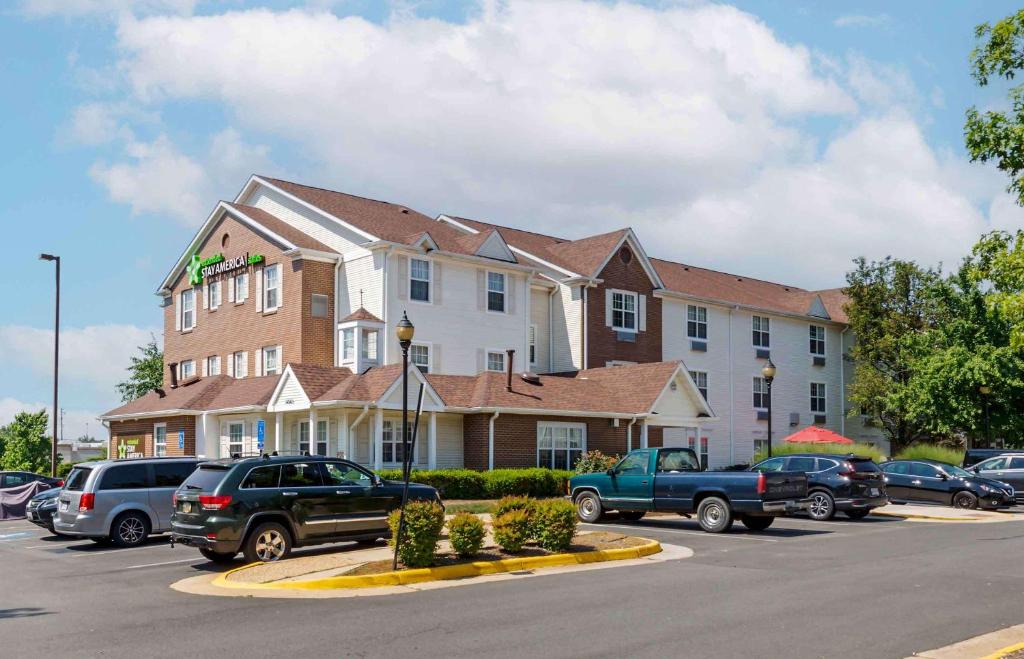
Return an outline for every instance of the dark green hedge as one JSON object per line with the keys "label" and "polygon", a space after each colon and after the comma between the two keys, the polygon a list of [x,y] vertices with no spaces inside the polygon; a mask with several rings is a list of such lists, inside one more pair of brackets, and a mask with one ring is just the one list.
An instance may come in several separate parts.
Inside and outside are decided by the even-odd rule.
{"label": "dark green hedge", "polygon": [[[413,470],[411,481],[432,486],[438,489],[444,499],[493,499],[511,495],[525,495],[535,497],[551,497],[565,495],[567,480],[575,474],[569,471],[537,468],[525,468],[523,469],[499,469],[483,472],[466,469]],[[401,470],[384,470],[379,473],[381,477],[390,480],[401,480]]]}

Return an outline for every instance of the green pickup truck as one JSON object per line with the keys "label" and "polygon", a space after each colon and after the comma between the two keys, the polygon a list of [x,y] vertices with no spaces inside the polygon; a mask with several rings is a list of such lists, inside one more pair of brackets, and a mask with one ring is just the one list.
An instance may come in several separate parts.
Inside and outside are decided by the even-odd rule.
{"label": "green pickup truck", "polygon": [[778,472],[702,471],[697,456],[692,450],[684,448],[650,448],[631,451],[608,471],[574,476],[569,483],[569,496],[575,505],[579,519],[587,523],[599,522],[607,510],[616,510],[626,520],[639,520],[649,511],[675,512],[686,516],[695,513],[702,529],[713,534],[727,531],[735,520],[740,520],[748,529],[760,531],[768,528],[776,515],[808,509],[810,502],[807,495],[807,475],[801,472]]}

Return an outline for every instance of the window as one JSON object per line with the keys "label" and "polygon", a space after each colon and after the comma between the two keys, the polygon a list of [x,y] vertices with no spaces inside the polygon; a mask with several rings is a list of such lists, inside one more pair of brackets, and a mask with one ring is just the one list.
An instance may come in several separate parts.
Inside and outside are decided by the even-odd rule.
{"label": "window", "polygon": [[623,458],[615,468],[617,474],[629,474],[642,475],[648,473],[649,469],[649,465],[650,451],[648,450],[630,452],[625,458]]}
{"label": "window", "polygon": [[537,325],[530,325],[528,337],[529,351],[529,363],[534,366],[537,362],[536,357],[536,339]]}
{"label": "window", "polygon": [[228,424],[228,451],[229,455],[242,454],[244,451],[244,422],[232,422]]}
{"label": "window", "polygon": [[809,457],[793,457],[788,459],[787,470],[790,471],[795,471],[807,473],[816,471],[816,459]]}
{"label": "window", "polygon": [[329,317],[328,302],[328,296],[321,294],[311,294],[311,316],[317,318],[325,318]]}
{"label": "window", "polygon": [[280,303],[280,264],[275,264],[264,268],[263,273],[263,294],[264,298],[263,305],[264,311],[272,311],[277,309]]}
{"label": "window", "polygon": [[612,325],[613,329],[621,331],[636,331],[637,327],[637,297],[636,293],[617,291],[612,291]]}
{"label": "window", "polygon": [[1010,461],[1009,469],[1024,469],[1024,457],[1012,457]]}
{"label": "window", "polygon": [[702,306],[687,305],[687,337],[692,339],[707,340],[707,308]]}
{"label": "window", "polygon": [[326,456],[328,453],[329,420],[317,420],[316,455]]}
{"label": "window", "polygon": [[210,376],[220,375],[221,369],[220,356],[216,355],[206,357],[207,371],[207,375]]}
{"label": "window", "polygon": [[183,331],[193,330],[195,324],[195,294],[194,290],[190,288],[181,292],[181,327]]}
{"label": "window", "polygon": [[696,436],[690,436],[688,439],[688,447],[696,453],[698,453],[700,458],[700,464],[706,469],[708,464],[709,446],[709,442],[708,437],[700,437],[699,448]]}
{"label": "window", "polygon": [[244,378],[247,374],[247,364],[246,353],[242,351],[232,353],[234,378]]}
{"label": "window", "polygon": [[[384,420],[383,424],[382,443],[383,441],[382,458],[383,462],[388,463],[400,463],[404,462],[405,456],[405,446],[400,438],[400,433],[401,419],[395,421],[389,420]],[[411,421],[407,426],[406,436],[408,441],[412,436],[413,425]]]}
{"label": "window", "polygon": [[243,303],[248,296],[248,273],[242,273],[234,276],[231,284],[234,288],[233,300],[238,304]]}
{"label": "window", "polygon": [[280,487],[284,488],[299,487],[319,487],[323,485],[323,481],[320,469],[318,463],[297,463],[282,465],[280,483]]}
{"label": "window", "polygon": [[1006,469],[1009,461],[1009,457],[997,457],[978,463],[975,467],[980,471],[994,471]]}
{"label": "window", "polygon": [[191,474],[196,468],[196,463],[191,461],[177,462],[171,462],[154,463],[154,486],[158,488],[162,487],[171,488],[176,488],[182,484]]}
{"label": "window", "polygon": [[825,356],[825,327],[818,325],[809,325],[809,342],[810,354],[816,356]]}
{"label": "window", "polygon": [[355,336],[355,328],[348,328],[342,330],[341,350],[342,362],[346,364],[355,360],[355,350],[354,346]]}
{"label": "window", "polygon": [[167,441],[167,434],[166,423],[154,424],[154,455],[157,457],[162,457],[166,455]]}
{"label": "window", "polygon": [[923,463],[915,462],[910,464],[910,474],[914,476],[932,478],[939,478],[939,470],[933,466]]}
{"label": "window", "polygon": [[423,373],[428,373],[430,365],[430,353],[429,346],[421,344],[414,344],[410,346],[410,361]]}
{"label": "window", "polygon": [[501,273],[487,272],[487,307],[488,311],[497,312],[505,312],[505,275]]}
{"label": "window", "polygon": [[298,427],[298,450],[304,454],[309,452],[309,422],[299,422]]}
{"label": "window", "polygon": [[690,375],[704,399],[708,401],[708,376],[707,372],[701,371],[690,371]]}
{"label": "window", "polygon": [[263,362],[263,375],[279,374],[281,372],[280,355],[280,346],[267,347],[262,350]]}
{"label": "window", "polygon": [[766,439],[754,439],[753,442],[754,446],[754,450],[755,456],[760,455],[764,455],[768,452],[769,441]]}
{"label": "window", "polygon": [[334,486],[369,486],[372,482],[371,476],[367,473],[351,465],[343,463],[324,463],[325,475],[329,485]]}
{"label": "window", "polygon": [[785,458],[771,458],[761,463],[754,468],[755,471],[762,472],[773,472],[782,471],[783,469]]}
{"label": "window", "polygon": [[501,372],[505,370],[505,353],[498,351],[487,351],[486,370]]}
{"label": "window", "polygon": [[557,423],[538,423],[538,454],[537,463],[539,467],[558,469],[571,469],[582,454],[585,449],[585,424]]}
{"label": "window", "polygon": [[906,475],[909,473],[909,464],[905,462],[892,462],[881,465],[882,472],[893,474]]}
{"label": "window", "polygon": [[768,387],[764,377],[753,377],[753,405],[754,409],[767,410],[769,402]]}
{"label": "window", "polygon": [[264,488],[273,488],[278,486],[280,475],[280,466],[268,466],[264,467],[258,467],[249,472],[239,488],[243,489]]}
{"label": "window", "polygon": [[148,486],[147,466],[143,464],[125,464],[111,467],[103,474],[99,489],[105,490],[143,489]]}
{"label": "window", "polygon": [[185,360],[179,363],[179,380],[185,380],[195,376],[195,362],[192,360]]}
{"label": "window", "polygon": [[217,309],[221,304],[221,281],[211,283],[208,287],[209,295],[209,308],[212,310]]}
{"label": "window", "polygon": [[770,318],[754,315],[752,319],[753,346],[766,349],[770,347]]}
{"label": "window", "polygon": [[378,329],[362,329],[362,340],[361,351],[363,360],[376,361],[378,353]]}
{"label": "window", "polygon": [[422,259],[410,259],[410,299],[415,301],[430,302],[430,262]]}
{"label": "window", "polygon": [[658,452],[656,471],[661,472],[700,471],[700,465],[696,461],[693,454],[688,451],[680,449],[664,449]]}
{"label": "window", "polygon": [[812,413],[823,414],[826,412],[826,387],[825,383],[818,383],[812,382],[810,385],[810,408]]}

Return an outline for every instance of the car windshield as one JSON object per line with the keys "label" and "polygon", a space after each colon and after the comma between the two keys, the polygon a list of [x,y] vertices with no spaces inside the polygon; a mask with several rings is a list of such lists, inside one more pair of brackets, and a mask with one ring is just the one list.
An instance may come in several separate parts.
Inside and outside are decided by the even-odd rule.
{"label": "car windshield", "polygon": [[182,489],[210,492],[214,491],[227,474],[229,469],[215,465],[202,465],[186,479],[182,485]]}
{"label": "car windshield", "polygon": [[941,467],[948,475],[963,478],[968,478],[974,476],[971,473],[957,466],[946,464],[941,465]]}
{"label": "car windshield", "polygon": [[848,461],[852,466],[855,472],[878,472],[880,471],[877,465],[871,460],[860,460],[852,459]]}

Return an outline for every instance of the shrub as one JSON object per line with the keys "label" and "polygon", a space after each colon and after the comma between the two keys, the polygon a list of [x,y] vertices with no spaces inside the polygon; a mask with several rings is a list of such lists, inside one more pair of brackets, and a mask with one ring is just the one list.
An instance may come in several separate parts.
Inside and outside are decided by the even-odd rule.
{"label": "shrub", "polygon": [[955,465],[957,466],[961,465],[966,451],[928,444],[916,443],[902,450],[894,459],[921,459],[934,460]]}
{"label": "shrub", "polygon": [[463,512],[455,515],[452,519],[448,521],[449,539],[451,546],[458,556],[466,558],[476,556],[480,551],[483,545],[485,534],[485,527],[483,521],[474,514]]}
{"label": "shrub", "polygon": [[500,499],[495,505],[492,515],[496,517],[510,511],[522,511],[531,517],[537,505],[536,501],[526,496],[507,496]]}
{"label": "shrub", "polygon": [[61,479],[66,479],[70,473],[71,469],[78,463],[70,463],[60,462],[57,467],[57,477]]}
{"label": "shrub", "polygon": [[[865,444],[824,444],[802,443],[784,443],[772,447],[772,457],[800,453],[825,454],[853,454],[872,458],[876,462],[882,462],[884,458],[883,454],[875,447]],[[767,458],[766,452],[758,452],[753,459],[755,463]]]}
{"label": "shrub", "polygon": [[[405,507],[405,528],[402,542],[398,553],[400,561],[407,567],[427,567],[433,563],[437,547],[445,522],[444,508],[436,502],[410,501]],[[391,532],[390,544],[393,546],[397,538],[401,511],[396,509],[389,516],[388,521]]]}
{"label": "shrub", "polygon": [[531,523],[529,514],[524,510],[511,510],[493,518],[492,523],[492,529],[495,541],[504,550],[509,553],[518,553],[529,539],[531,532]]}
{"label": "shrub", "polygon": [[574,505],[566,500],[552,499],[537,503],[531,524],[533,536],[541,548],[554,552],[561,552],[567,550],[571,545],[575,534],[577,521]]}
{"label": "shrub", "polygon": [[[466,469],[422,470],[412,472],[411,481],[435,487],[444,499],[473,499],[496,498],[509,495],[524,495],[536,497],[551,497],[565,494],[568,480],[575,474],[569,471],[537,468],[524,469],[499,469],[487,472],[482,472]],[[401,470],[384,470],[378,473],[383,478],[390,480],[401,480]]]}
{"label": "shrub", "polygon": [[575,468],[575,473],[580,474],[604,472],[613,467],[619,460],[618,456],[607,456],[597,449],[585,452],[577,462]]}
{"label": "shrub", "polygon": [[[464,469],[443,469],[441,470],[429,470],[413,471],[410,480],[419,483],[431,486],[437,489],[444,499],[478,499],[485,498],[483,474],[474,470]],[[385,470],[380,472],[381,477],[388,480],[402,480],[401,470]]]}

